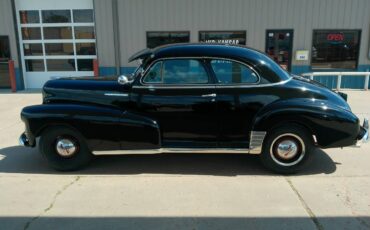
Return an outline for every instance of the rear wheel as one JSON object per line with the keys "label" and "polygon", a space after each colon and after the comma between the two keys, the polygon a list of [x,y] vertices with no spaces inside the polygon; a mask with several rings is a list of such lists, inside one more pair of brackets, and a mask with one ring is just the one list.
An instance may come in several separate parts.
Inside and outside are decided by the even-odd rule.
{"label": "rear wheel", "polygon": [[311,156],[311,153],[313,149],[313,142],[311,137],[310,139],[310,134],[302,127],[294,125],[290,125],[286,124],[288,125],[281,126],[270,131],[266,137],[263,145],[262,154],[260,155],[263,165],[269,169],[275,172],[286,174],[290,174],[298,172],[307,162]]}
{"label": "rear wheel", "polygon": [[84,137],[79,133],[73,129],[66,127],[57,126],[59,127],[51,127],[47,129],[41,134],[39,145],[39,149],[41,153],[54,169],[62,171],[70,171],[79,169],[84,166],[88,164],[92,158],[92,155],[85,143]]}

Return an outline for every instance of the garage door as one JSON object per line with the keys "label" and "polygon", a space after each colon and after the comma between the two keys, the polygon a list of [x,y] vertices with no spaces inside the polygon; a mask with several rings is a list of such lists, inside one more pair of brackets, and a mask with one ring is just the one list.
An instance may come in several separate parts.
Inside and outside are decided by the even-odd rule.
{"label": "garage door", "polygon": [[96,57],[96,46],[93,5],[92,0],[65,0],[61,1],[51,0],[16,0],[16,6],[18,30],[24,79],[26,88],[41,88],[47,80],[55,78],[64,77],[93,76],[93,61]]}

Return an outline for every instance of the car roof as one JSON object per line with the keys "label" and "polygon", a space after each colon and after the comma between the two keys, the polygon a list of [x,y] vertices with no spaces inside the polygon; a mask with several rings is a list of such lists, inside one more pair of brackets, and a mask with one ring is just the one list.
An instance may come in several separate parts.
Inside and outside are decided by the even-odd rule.
{"label": "car roof", "polygon": [[290,78],[290,74],[284,70],[273,60],[263,53],[259,51],[245,46],[237,45],[214,43],[178,43],[161,46],[153,49],[144,49],[133,55],[129,60],[130,62],[137,59],[143,59],[143,67],[145,68],[154,62],[161,59],[189,57],[194,58],[219,58],[236,60],[252,67],[260,74],[263,82],[274,83],[286,80]]}
{"label": "car roof", "polygon": [[157,59],[158,58],[175,57],[179,56],[184,57],[202,57],[207,56],[214,57],[212,56],[223,57],[238,56],[241,58],[252,55],[265,55],[259,51],[245,46],[239,45],[230,44],[212,43],[177,43],[175,44],[170,44],[161,46],[151,49],[147,48],[140,51],[136,53],[129,58],[129,62],[133,61],[137,59],[147,59],[148,57]]}

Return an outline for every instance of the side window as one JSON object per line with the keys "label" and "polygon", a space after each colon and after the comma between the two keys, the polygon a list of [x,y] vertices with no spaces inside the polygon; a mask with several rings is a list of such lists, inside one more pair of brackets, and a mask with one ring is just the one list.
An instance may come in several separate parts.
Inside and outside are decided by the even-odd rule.
{"label": "side window", "polygon": [[240,63],[228,60],[216,59],[210,62],[213,70],[219,83],[223,84],[227,84],[256,83],[258,82],[259,78],[255,72],[247,66]]}
{"label": "side window", "polygon": [[160,62],[156,63],[148,72],[144,78],[144,83],[151,83],[174,84],[201,84],[208,83],[208,75],[201,62],[197,60],[187,59],[174,59],[172,60],[167,60]]}
{"label": "side window", "polygon": [[158,62],[154,64],[148,72],[145,77],[144,80],[145,83],[161,83],[162,81],[161,71],[162,69],[162,62]]}

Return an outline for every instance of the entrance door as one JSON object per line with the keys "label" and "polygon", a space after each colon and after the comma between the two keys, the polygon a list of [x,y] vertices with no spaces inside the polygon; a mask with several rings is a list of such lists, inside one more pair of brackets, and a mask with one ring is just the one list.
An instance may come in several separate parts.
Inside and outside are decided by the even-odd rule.
{"label": "entrance door", "polygon": [[10,88],[10,80],[9,73],[8,62],[10,59],[10,51],[9,40],[8,36],[0,36],[0,88]]}
{"label": "entrance door", "polygon": [[273,59],[283,68],[289,71],[291,70],[292,51],[293,41],[293,30],[267,30],[266,33],[266,48],[265,52]]}

